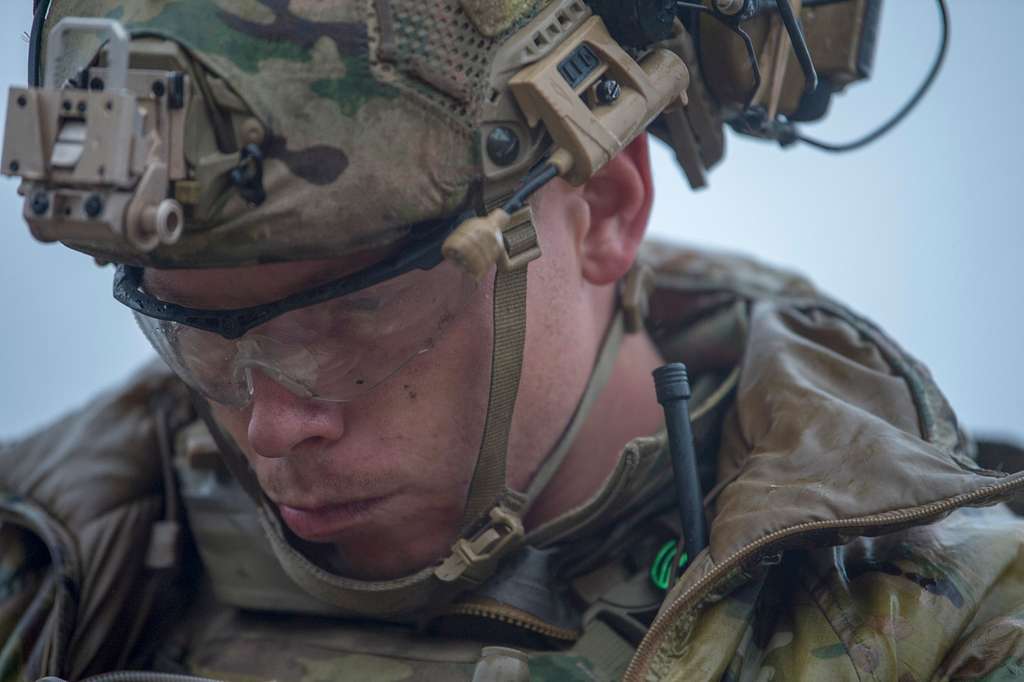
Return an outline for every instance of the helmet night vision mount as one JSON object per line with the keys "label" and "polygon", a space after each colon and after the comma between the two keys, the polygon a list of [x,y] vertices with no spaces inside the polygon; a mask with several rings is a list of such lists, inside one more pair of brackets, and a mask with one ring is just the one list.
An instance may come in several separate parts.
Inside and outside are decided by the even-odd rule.
{"label": "helmet night vision mount", "polygon": [[[184,229],[185,217],[181,203],[167,192],[172,183],[187,183],[188,173],[183,151],[186,113],[191,96],[184,72],[159,68],[159,61],[170,62],[181,56],[161,45],[164,54],[150,53],[150,64],[129,66],[131,38],[117,21],[87,18],[63,19],[53,30],[48,41],[47,72],[41,87],[11,88],[3,157],[4,174],[21,176],[25,182],[21,190],[26,195],[24,215],[36,239],[51,241],[109,234],[144,252],[179,239]],[[107,38],[107,67],[82,71],[77,82],[57,87],[55,69],[69,35],[75,32],[96,32]]]}

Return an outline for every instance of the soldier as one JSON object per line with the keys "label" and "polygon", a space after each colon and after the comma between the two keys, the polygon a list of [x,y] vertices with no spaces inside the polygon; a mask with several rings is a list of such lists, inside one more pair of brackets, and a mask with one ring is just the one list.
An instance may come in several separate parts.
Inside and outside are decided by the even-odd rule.
{"label": "soldier", "polygon": [[[732,2],[462,1],[162,0],[38,0],[32,45],[33,87],[12,91],[2,169],[24,178],[25,215],[34,234],[116,265],[114,296],[129,307],[162,360],[88,408],[0,452],[1,678],[80,678],[115,670],[137,670],[117,679],[161,679],[156,672],[229,679],[603,680],[1011,678],[1021,670],[1022,527],[1001,503],[1024,487],[1024,477],[985,467],[925,369],[882,332],[799,277],[739,259],[642,244],[652,197],[646,128],[668,140],[694,187],[722,156],[722,125],[788,143],[803,139],[792,122],[822,117],[832,93],[868,75],[879,2]],[[692,383],[688,419],[659,407],[649,374],[675,359],[686,361]],[[1010,470],[1019,452],[991,458]]]}

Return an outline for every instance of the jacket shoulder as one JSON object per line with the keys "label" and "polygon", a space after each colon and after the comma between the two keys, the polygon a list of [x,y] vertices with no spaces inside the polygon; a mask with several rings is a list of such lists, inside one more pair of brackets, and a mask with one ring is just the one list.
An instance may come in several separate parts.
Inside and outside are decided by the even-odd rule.
{"label": "jacket shoulder", "polygon": [[685,679],[882,680],[1017,679],[1008,672],[1021,673],[1019,659],[1024,640],[1024,522],[1002,506],[959,510],[942,521],[874,538],[862,538],[839,547],[789,552],[773,567],[756,571],[742,586],[719,599],[700,614],[686,641],[663,658],[647,679]]}
{"label": "jacket shoulder", "polygon": [[15,667],[26,680],[48,675],[76,679],[121,665],[137,643],[143,627],[156,612],[176,572],[179,529],[170,470],[170,436],[191,411],[185,386],[155,362],[139,371],[122,386],[101,394],[84,406],[30,436],[0,448],[0,641],[4,648],[22,653]]}
{"label": "jacket shoulder", "polygon": [[187,393],[181,383],[163,366],[155,362],[140,369],[123,384],[99,394],[83,406],[19,441],[6,444],[0,452],[0,490],[33,501],[70,528],[79,528],[120,506],[143,497],[161,494],[161,465],[156,415],[161,410],[180,411],[187,408]]}
{"label": "jacket shoulder", "polygon": [[643,245],[638,259],[654,269],[659,289],[664,290],[692,291],[729,290],[741,295],[757,298],[775,295],[796,296],[814,296],[820,293],[813,283],[800,273],[735,252],[700,249],[657,241],[647,241]]}
{"label": "jacket shoulder", "polygon": [[777,668],[785,679],[812,679],[839,678],[818,674],[837,669],[829,661],[838,655],[858,679],[987,679],[1010,666],[1020,671],[1018,662],[1024,639],[1024,522],[1004,506],[960,509],[942,521],[875,538],[863,538],[838,548],[808,552],[791,578],[803,598],[794,599],[792,613],[793,648],[768,654],[766,664]]}

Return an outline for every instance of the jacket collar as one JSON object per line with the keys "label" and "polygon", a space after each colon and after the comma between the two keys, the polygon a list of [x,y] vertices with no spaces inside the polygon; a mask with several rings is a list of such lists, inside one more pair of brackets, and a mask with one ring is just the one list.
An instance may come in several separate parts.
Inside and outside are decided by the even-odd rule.
{"label": "jacket collar", "polygon": [[[734,257],[654,249],[646,253],[658,272],[649,323],[666,358],[686,362],[694,375],[723,376],[730,368],[739,370],[734,398],[721,425],[717,454],[717,480],[711,512],[710,556],[716,563],[769,535],[804,524],[867,517],[953,499],[1002,480],[1003,474],[978,467],[950,407],[925,368],[867,320],[817,292],[805,279]],[[850,528],[842,537],[872,533],[871,528]]]}

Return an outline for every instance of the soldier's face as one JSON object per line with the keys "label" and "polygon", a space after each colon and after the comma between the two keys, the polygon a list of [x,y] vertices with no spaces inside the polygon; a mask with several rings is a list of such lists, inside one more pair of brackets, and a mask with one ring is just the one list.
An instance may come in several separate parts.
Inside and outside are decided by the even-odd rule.
{"label": "soldier's face", "polygon": [[[485,282],[432,349],[419,355],[371,392],[347,403],[302,399],[258,370],[252,372],[252,400],[242,409],[212,402],[215,418],[235,440],[288,527],[300,538],[319,544],[333,569],[354,577],[383,579],[408,574],[445,554],[456,537],[483,430],[490,376],[492,329],[492,283]],[[580,303],[578,267],[572,262],[574,247],[571,231],[545,222],[558,222],[557,215],[566,209],[557,189],[535,210],[545,255],[531,266],[527,356],[510,450],[509,483],[522,488],[570,416],[589,371],[595,339],[557,338],[573,328],[573,308],[565,306],[565,289]],[[220,270],[148,271],[146,286],[163,299],[184,299],[195,307],[235,307],[272,300],[308,287],[312,279],[324,279],[325,262],[281,264]],[[339,277],[366,266],[371,257],[327,263],[328,273]],[[551,349],[576,347],[584,351],[566,356]],[[594,325],[582,324],[577,327],[590,331]]]}

